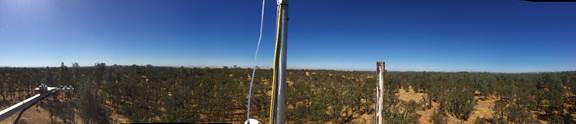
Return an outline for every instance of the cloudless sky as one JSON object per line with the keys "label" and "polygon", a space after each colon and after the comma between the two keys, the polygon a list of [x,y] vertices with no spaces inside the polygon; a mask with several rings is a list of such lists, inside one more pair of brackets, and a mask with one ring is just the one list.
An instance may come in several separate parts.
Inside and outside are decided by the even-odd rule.
{"label": "cloudless sky", "polygon": [[[520,0],[481,0],[477,1],[461,0],[289,0],[288,68],[297,68],[355,70],[374,70],[376,60],[385,60],[387,69],[402,71],[469,71],[514,72],[557,71],[576,70],[576,3],[532,3]],[[261,0],[0,0],[0,66],[58,66],[61,61],[69,65],[75,61],[84,66],[92,65],[97,62],[126,65],[137,64],[147,64],[167,66],[229,66],[236,65],[248,67],[252,64],[259,26]],[[275,24],[276,1],[268,0],[266,6],[265,29],[261,52],[257,65],[269,68],[272,64]]]}

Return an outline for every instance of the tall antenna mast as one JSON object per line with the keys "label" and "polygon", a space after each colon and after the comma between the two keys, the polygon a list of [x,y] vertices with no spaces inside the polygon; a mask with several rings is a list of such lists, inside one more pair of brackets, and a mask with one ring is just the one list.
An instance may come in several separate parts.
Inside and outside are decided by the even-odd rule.
{"label": "tall antenna mast", "polygon": [[277,20],[276,41],[274,57],[273,74],[273,79],[272,88],[273,92],[271,100],[270,113],[270,124],[284,124],[284,120],[286,85],[286,60],[287,38],[287,4],[288,6],[287,0],[277,0]]}

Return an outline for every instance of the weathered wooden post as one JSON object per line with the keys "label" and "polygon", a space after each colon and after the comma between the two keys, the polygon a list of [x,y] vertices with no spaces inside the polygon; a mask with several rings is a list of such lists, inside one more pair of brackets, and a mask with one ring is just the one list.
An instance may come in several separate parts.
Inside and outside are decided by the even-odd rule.
{"label": "weathered wooden post", "polygon": [[383,119],[382,118],[383,107],[384,85],[384,79],[385,65],[384,61],[378,61],[377,64],[377,71],[378,77],[377,79],[378,83],[376,91],[376,95],[377,101],[375,107],[376,112],[375,117],[375,124],[382,124]]}

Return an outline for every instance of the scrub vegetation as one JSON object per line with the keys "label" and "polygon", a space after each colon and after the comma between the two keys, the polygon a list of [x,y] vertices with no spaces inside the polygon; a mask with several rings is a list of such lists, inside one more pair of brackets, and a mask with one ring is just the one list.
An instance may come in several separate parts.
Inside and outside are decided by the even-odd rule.
{"label": "scrub vegetation", "polygon": [[[55,123],[108,123],[131,122],[232,122],[239,123],[245,120],[246,95],[251,73],[250,69],[234,67],[213,68],[159,67],[148,65],[139,65],[123,66],[100,63],[87,67],[80,67],[76,63],[71,66],[36,68],[14,68],[6,67],[0,68],[0,105],[4,108],[20,101],[34,94],[33,90],[41,81],[50,86],[71,85],[76,89],[70,93],[62,92],[36,105],[48,111],[50,120]],[[575,123],[576,107],[576,72],[523,73],[423,72],[386,72],[385,79],[384,120],[389,123],[537,123],[541,122],[558,123]],[[376,73],[369,71],[301,70],[288,70],[287,106],[286,119],[289,123],[318,123],[323,122],[346,123],[367,123],[373,119],[376,81]],[[271,69],[259,69],[256,74],[252,104],[252,117],[267,123],[271,89]],[[415,100],[403,100],[402,93],[412,93]]]}

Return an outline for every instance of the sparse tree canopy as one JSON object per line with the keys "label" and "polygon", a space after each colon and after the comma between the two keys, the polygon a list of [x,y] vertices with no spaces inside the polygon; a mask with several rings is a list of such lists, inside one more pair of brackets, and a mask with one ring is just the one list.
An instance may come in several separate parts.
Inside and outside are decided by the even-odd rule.
{"label": "sparse tree canopy", "polygon": [[[40,82],[46,82],[51,85],[71,85],[76,88],[74,92],[51,98],[42,107],[53,113],[53,121],[63,122],[108,123],[119,123],[119,115],[131,122],[242,122],[245,118],[246,96],[250,73],[249,69],[237,67],[231,68],[201,68],[141,66],[137,65],[126,66],[118,65],[109,66],[103,63],[80,67],[78,63],[73,63],[71,68],[62,63],[60,67],[34,68],[0,68],[0,103],[4,106],[12,104],[34,93],[33,89]],[[497,122],[530,123],[537,119],[559,122],[569,121],[575,119],[570,115],[575,113],[576,72],[507,74],[495,73],[455,73],[433,72],[386,72],[385,82],[384,117],[388,123],[417,123],[420,116],[416,111],[432,109],[432,103],[439,103],[440,107],[432,114],[431,121],[435,123],[446,123],[449,116],[468,121],[479,98],[496,98],[496,104],[493,109],[495,113],[493,118],[483,118],[477,123],[488,122]],[[288,70],[287,109],[287,120],[293,123],[322,123],[326,122],[343,123],[353,123],[364,116],[374,116],[376,78],[374,72],[315,70]],[[270,97],[271,69],[259,69],[255,79],[252,103],[252,117],[267,122]],[[423,102],[406,102],[399,100],[396,94],[400,88],[406,89],[411,86],[415,92],[427,94]],[[75,120],[77,115],[83,120]],[[530,118],[534,114],[539,118]]]}

